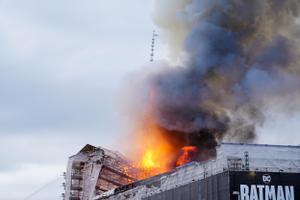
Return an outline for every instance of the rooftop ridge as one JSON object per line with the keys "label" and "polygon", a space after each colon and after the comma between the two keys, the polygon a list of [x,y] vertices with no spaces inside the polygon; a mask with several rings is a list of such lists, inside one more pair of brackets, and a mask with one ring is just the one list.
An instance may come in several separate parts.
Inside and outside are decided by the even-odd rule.
{"label": "rooftop ridge", "polygon": [[274,147],[287,147],[296,148],[300,148],[300,144],[298,145],[292,145],[276,144],[259,144],[255,143],[257,144],[252,143],[232,142],[223,142],[221,143],[217,146],[228,145],[233,145],[242,146],[240,145],[249,146],[259,146]]}

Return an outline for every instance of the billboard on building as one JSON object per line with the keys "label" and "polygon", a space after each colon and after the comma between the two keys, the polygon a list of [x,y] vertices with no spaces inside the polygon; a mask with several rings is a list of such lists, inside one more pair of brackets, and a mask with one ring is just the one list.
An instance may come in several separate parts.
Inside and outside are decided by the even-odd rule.
{"label": "billboard on building", "polygon": [[230,178],[230,192],[231,200],[300,200],[300,173],[284,173],[278,172],[274,173],[268,172],[241,172],[231,171],[229,176]]}

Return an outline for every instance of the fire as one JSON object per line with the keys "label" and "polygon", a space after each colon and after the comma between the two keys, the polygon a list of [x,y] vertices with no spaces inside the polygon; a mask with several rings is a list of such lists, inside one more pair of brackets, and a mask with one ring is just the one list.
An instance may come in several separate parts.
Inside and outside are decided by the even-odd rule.
{"label": "fire", "polygon": [[198,152],[198,148],[195,146],[186,146],[181,149],[182,151],[182,153],[178,159],[176,163],[176,166],[180,166],[185,164],[191,162],[194,156],[194,154]]}
{"label": "fire", "polygon": [[145,153],[142,159],[142,160],[141,164],[142,168],[148,169],[159,168],[160,166],[158,162],[157,163],[157,158],[155,158],[155,155],[153,150],[149,149],[145,151]]}
{"label": "fire", "polygon": [[147,126],[147,128],[140,129],[136,134],[134,145],[135,145],[135,151],[132,156],[135,164],[134,165],[141,169],[145,173],[139,178],[146,178],[152,176],[169,171],[174,167],[173,163],[175,158],[174,153],[176,150],[172,144],[171,144],[169,139],[165,137],[165,136],[158,127],[152,126]]}
{"label": "fire", "polygon": [[[132,141],[134,146],[132,149],[136,149],[135,150],[132,155],[132,159],[134,160],[134,165],[142,171],[141,175],[139,175],[139,178],[142,179],[159,174],[164,173],[173,169],[177,166],[185,164],[191,161],[190,154],[197,151],[196,147],[182,147],[186,145],[186,139],[183,133],[170,133],[172,132],[157,126],[156,120],[152,117],[156,116],[150,112],[149,112],[137,127]],[[151,111],[153,106],[156,105],[156,90],[152,89],[149,94],[149,108],[145,110]],[[181,150],[183,152],[181,155]]]}
{"label": "fire", "polygon": [[178,166],[180,166],[192,161],[196,156],[198,152],[198,148],[194,146],[184,146],[186,141],[180,140],[174,135],[167,133],[162,129],[155,126],[147,126],[149,127],[140,130],[136,135],[134,144],[136,145],[134,155],[133,157],[135,165],[138,168],[143,172],[138,178],[142,179],[159,174],[164,173],[173,169]]}

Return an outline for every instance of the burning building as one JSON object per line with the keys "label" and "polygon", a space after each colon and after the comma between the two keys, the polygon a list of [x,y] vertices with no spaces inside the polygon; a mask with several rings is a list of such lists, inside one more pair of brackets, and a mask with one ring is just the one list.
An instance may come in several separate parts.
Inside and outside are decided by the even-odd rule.
{"label": "burning building", "polygon": [[127,159],[119,153],[115,152],[102,148],[98,148],[91,145],[87,145],[82,149],[75,155],[70,157],[68,162],[67,171],[65,175],[66,183],[64,184],[66,192],[63,195],[64,199],[73,200],[88,200],[93,199],[93,197],[107,191],[133,182],[137,180],[137,176],[138,174],[137,169],[132,167]]}
{"label": "burning building", "polygon": [[[146,153],[156,162],[150,162],[156,164],[159,168],[164,167],[159,173],[167,171],[186,162],[184,155],[192,154],[187,161],[196,161],[201,162],[216,156],[216,146],[224,141],[247,143],[255,143],[257,136],[257,131],[271,115],[299,112],[300,82],[300,0],[254,0],[250,1],[230,0],[156,0],[157,9],[154,16],[154,20],[160,29],[171,54],[168,61],[161,61],[153,62],[149,68],[144,69],[129,80],[129,86],[125,96],[129,98],[126,102],[122,101],[133,126],[131,146],[135,151],[143,154],[132,157],[142,159]],[[183,155],[178,155],[181,150]]]}
{"label": "burning building", "polygon": [[[157,200],[170,200],[174,199],[195,200],[299,200],[300,160],[300,146],[261,145],[247,144],[255,141],[258,127],[262,127],[269,113],[279,112],[288,114],[294,111],[299,111],[300,77],[300,30],[299,26],[300,8],[300,0],[253,0],[249,1],[231,0],[157,0],[157,14],[154,19],[167,40],[172,56],[170,62],[153,62],[149,71],[137,75],[129,81],[128,91],[122,97],[122,101],[132,124],[128,141],[123,143],[130,145],[132,151],[129,161],[117,153],[105,149],[87,146],[76,155],[70,158],[66,181],[66,200],[134,199]],[[240,143],[222,143],[224,141]]]}
{"label": "burning building", "polygon": [[[117,154],[110,151],[90,146],[86,146],[77,155],[70,157],[67,173],[66,195],[66,199],[71,200],[107,200],[116,199],[121,200],[125,199],[166,200],[205,200],[262,200],[300,200],[300,146],[267,145],[234,143],[223,143],[216,148],[216,157],[203,162],[191,162],[173,169],[165,173],[144,179],[135,181],[139,177],[136,169],[129,172],[124,172],[124,168],[131,166],[127,160]],[[82,184],[81,188],[71,185],[80,177],[74,177],[74,172],[78,170],[78,166],[83,173],[80,180]],[[105,152],[111,152],[106,155]]]}

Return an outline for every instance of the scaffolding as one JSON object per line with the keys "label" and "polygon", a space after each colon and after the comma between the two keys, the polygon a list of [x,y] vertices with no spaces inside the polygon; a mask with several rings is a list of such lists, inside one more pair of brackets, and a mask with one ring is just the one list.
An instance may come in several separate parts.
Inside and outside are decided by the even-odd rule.
{"label": "scaffolding", "polygon": [[93,197],[101,194],[115,188],[137,181],[137,177],[138,173],[137,169],[132,166],[129,161],[124,158],[121,154],[102,148],[98,148],[91,145],[86,145],[79,153],[75,155],[70,157],[66,174],[66,181],[65,186],[66,190],[64,195],[63,193],[63,199],[68,200],[89,200]]}

